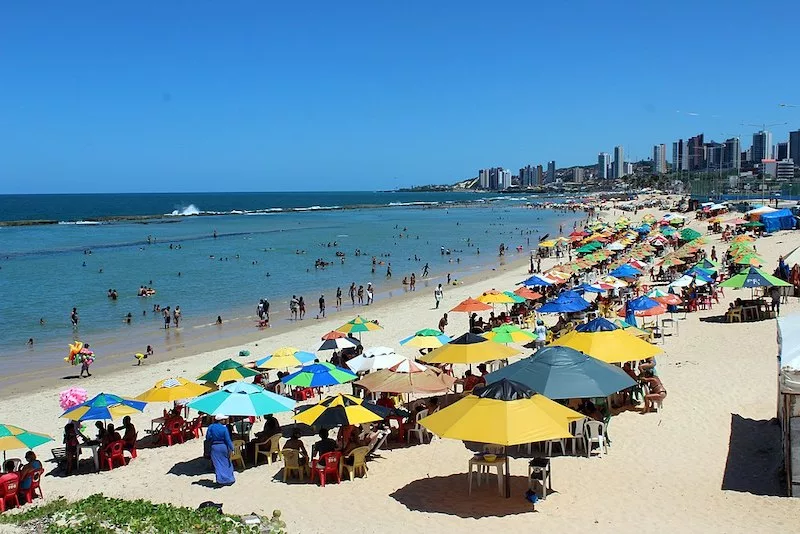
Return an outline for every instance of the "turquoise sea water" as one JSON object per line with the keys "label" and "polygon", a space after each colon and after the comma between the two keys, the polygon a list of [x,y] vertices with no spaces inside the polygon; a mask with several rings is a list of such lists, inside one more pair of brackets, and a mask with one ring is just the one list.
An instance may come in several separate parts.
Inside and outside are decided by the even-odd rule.
{"label": "turquoise sea water", "polygon": [[[496,262],[499,243],[528,250],[544,233],[557,233],[559,224],[570,225],[576,216],[551,210],[525,210],[526,199],[510,197],[494,200],[474,194],[322,193],[234,194],[31,196],[24,197],[0,196],[0,208],[6,220],[47,219],[71,222],[95,218],[179,212],[212,212],[229,214],[212,216],[186,216],[97,224],[57,224],[38,226],[0,227],[0,342],[4,348],[0,357],[26,356],[26,361],[51,361],[65,354],[67,343],[75,338],[90,342],[102,354],[103,346],[127,338],[158,346],[166,334],[161,317],[153,312],[153,304],[180,306],[183,314],[182,331],[184,336],[210,329],[219,314],[226,323],[252,324],[259,298],[269,299],[274,322],[286,322],[291,295],[304,295],[310,317],[316,314],[319,295],[324,291],[329,310],[334,307],[336,286],[341,286],[346,301],[349,284],[374,284],[377,294],[400,287],[401,278],[415,271],[420,288],[426,282],[420,278],[424,263],[430,263],[429,284],[451,272],[454,279]],[[316,206],[387,206],[391,207],[329,210],[301,209]],[[136,297],[140,285],[150,285],[158,291],[153,298]],[[76,330],[70,325],[71,307],[77,307],[81,322]],[[320,270],[313,265],[318,258],[332,264]],[[107,298],[108,289],[116,289],[120,297],[115,301]],[[393,278],[386,280],[386,266],[391,262]],[[372,274],[372,255],[381,263]],[[33,336],[34,349],[26,348],[25,341]],[[133,318],[130,326],[122,319],[130,312]],[[337,250],[345,254],[344,264],[336,254]],[[442,256],[441,246],[452,252]]]}

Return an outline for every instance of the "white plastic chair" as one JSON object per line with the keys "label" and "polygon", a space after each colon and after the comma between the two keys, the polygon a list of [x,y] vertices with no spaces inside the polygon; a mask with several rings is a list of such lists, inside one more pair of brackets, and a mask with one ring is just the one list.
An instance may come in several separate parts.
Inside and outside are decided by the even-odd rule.
{"label": "white plastic chair", "polygon": [[574,438],[570,439],[571,445],[571,451],[574,456],[576,452],[576,448],[578,448],[584,444],[584,427],[587,420],[586,418],[577,420],[570,423],[570,432],[573,434]]}
{"label": "white plastic chair", "polygon": [[425,442],[425,436],[429,433],[419,422],[422,418],[427,417],[428,413],[428,409],[424,409],[417,413],[415,419],[415,423],[413,427],[407,431],[407,443],[410,443],[412,434],[417,436],[418,441],[422,444],[426,443]]}
{"label": "white plastic chair", "polygon": [[584,424],[584,445],[585,443],[587,457],[591,457],[592,447],[593,444],[597,444],[598,448],[598,456],[602,458],[603,450],[608,451],[605,436],[605,425],[599,421],[587,420]]}
{"label": "white plastic chair", "polygon": [[546,457],[552,457],[552,449],[555,444],[559,445],[562,455],[566,454],[566,439],[555,439],[553,440],[549,440],[545,442],[545,453]]}

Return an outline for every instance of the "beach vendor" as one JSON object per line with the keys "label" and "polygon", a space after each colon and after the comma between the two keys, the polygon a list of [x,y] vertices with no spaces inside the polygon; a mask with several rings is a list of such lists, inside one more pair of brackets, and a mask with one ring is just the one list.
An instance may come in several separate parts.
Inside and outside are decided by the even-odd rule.
{"label": "beach vendor", "polygon": [[220,485],[232,485],[235,481],[233,470],[233,465],[230,459],[230,456],[233,450],[233,444],[228,430],[225,424],[228,417],[221,415],[215,416],[215,421],[207,427],[205,440],[209,445],[208,449],[215,473],[216,483]]}

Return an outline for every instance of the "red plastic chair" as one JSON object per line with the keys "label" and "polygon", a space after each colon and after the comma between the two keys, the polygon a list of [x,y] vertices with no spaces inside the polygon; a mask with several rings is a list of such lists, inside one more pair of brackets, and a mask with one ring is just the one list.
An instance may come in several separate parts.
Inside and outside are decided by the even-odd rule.
{"label": "red plastic chair", "polygon": [[184,424],[183,431],[187,439],[194,438],[199,438],[203,434],[202,423],[202,417],[198,417],[193,420]]}
{"label": "red plastic chair", "polygon": [[[19,489],[19,493],[23,495],[26,503],[31,503],[35,497],[43,498],[43,494],[40,485],[40,479],[44,472],[44,469],[39,469],[34,471],[31,475],[31,486],[27,489]],[[38,495],[36,494],[38,489]]]}
{"label": "red plastic chair", "polygon": [[178,419],[170,421],[168,426],[162,430],[161,437],[162,444],[165,440],[168,446],[172,446],[174,439],[180,443],[184,443],[183,425],[183,421]]}
{"label": "red plastic chair", "polygon": [[334,451],[321,455],[319,459],[315,463],[314,461],[311,476],[311,482],[314,482],[315,475],[319,478],[321,487],[325,487],[327,475],[336,475],[337,483],[341,483],[341,472],[340,472],[342,453],[338,451]]}
{"label": "red plastic chair", "polygon": [[129,443],[128,442],[124,442],[124,450],[126,450],[131,453],[131,458],[137,458],[137,453],[136,444],[138,436],[138,431],[134,437],[134,438],[133,442]]}
{"label": "red plastic chair", "polygon": [[304,401],[314,396],[314,392],[312,388],[296,388],[294,392],[294,399],[297,400]]}
{"label": "red plastic chair", "polygon": [[123,453],[125,442],[121,440],[108,444],[105,448],[100,451],[100,458],[101,466],[106,465],[108,466],[108,470],[112,470],[114,466],[114,461],[119,461],[121,467],[127,464]]}
{"label": "red plastic chair", "polygon": [[16,475],[5,475],[0,481],[0,512],[5,512],[10,502],[14,502],[18,508],[20,505],[18,495],[18,488],[19,480]]}

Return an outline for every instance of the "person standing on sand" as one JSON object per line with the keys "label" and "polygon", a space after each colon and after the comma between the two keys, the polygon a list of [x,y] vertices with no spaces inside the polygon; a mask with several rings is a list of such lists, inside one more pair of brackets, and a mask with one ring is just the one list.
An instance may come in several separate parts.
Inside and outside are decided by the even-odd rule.
{"label": "person standing on sand", "polygon": [[434,292],[435,302],[435,308],[438,309],[441,301],[443,298],[443,293],[442,284],[438,284],[438,285]]}
{"label": "person standing on sand", "polygon": [[319,313],[317,317],[319,319],[320,317],[325,318],[325,308],[326,310],[324,294],[323,296],[322,294],[319,299]]}
{"label": "person standing on sand", "polygon": [[78,312],[76,307],[73,307],[70,318],[71,318],[71,320],[72,326],[76,328],[78,326],[79,320]]}
{"label": "person standing on sand", "polygon": [[300,296],[298,301],[299,313],[299,317],[301,321],[304,317],[306,312],[305,302],[303,296]]}
{"label": "person standing on sand", "polygon": [[350,287],[349,289],[349,293],[351,300],[352,306],[355,306],[356,284],[353,282]]}
{"label": "person standing on sand", "polygon": [[337,310],[341,308],[342,304],[342,292],[341,287],[337,287],[336,296],[336,306]]}
{"label": "person standing on sand", "polygon": [[296,320],[298,319],[298,310],[299,302],[296,296],[297,295],[293,295],[290,301],[290,313],[291,319]]}

